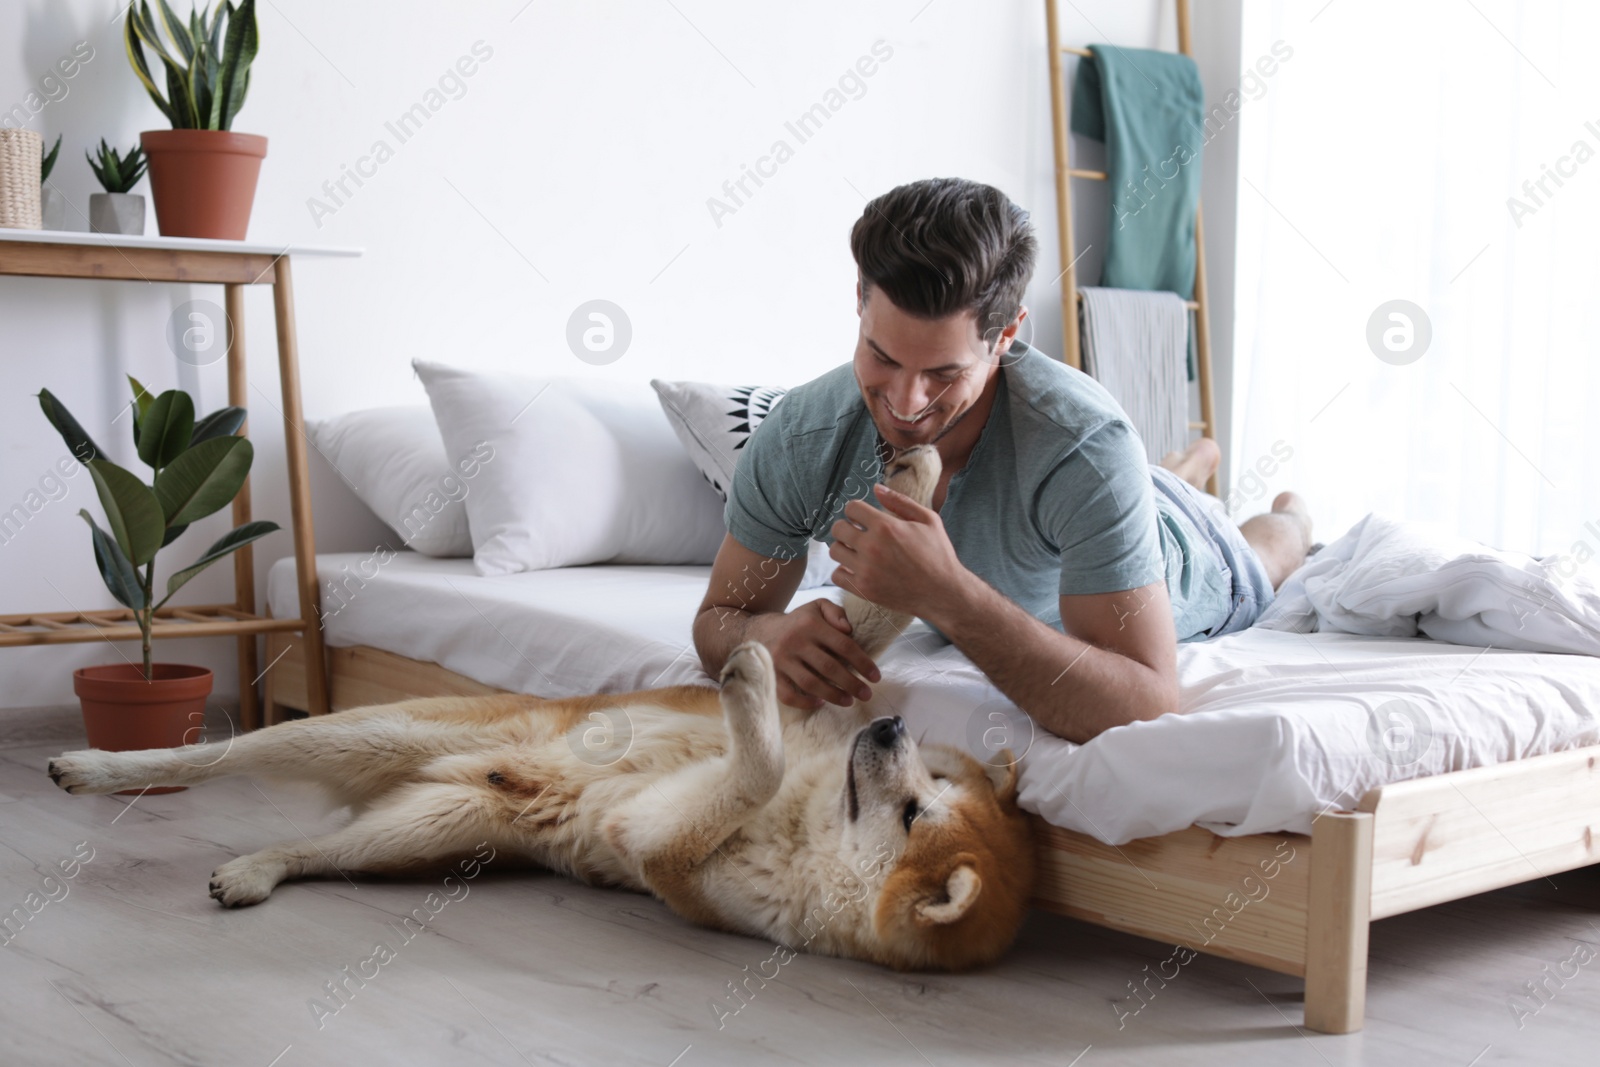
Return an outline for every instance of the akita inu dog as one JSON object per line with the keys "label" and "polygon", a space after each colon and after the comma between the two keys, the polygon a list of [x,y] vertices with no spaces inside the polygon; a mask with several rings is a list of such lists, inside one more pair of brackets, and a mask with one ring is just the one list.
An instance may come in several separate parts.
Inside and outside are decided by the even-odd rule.
{"label": "akita inu dog", "polygon": [[[903,969],[961,969],[992,961],[1010,945],[1024,917],[1032,890],[1034,857],[1028,822],[1016,803],[1016,767],[984,764],[953,748],[916,745],[898,716],[873,717],[869,704],[807,713],[778,705],[773,664],[763,645],[747,642],[733,652],[721,674],[721,690],[688,686],[616,695],[547,700],[525,695],[424,699],[289,722],[237,737],[219,758],[215,744],[166,750],[69,752],[49,763],[50,777],[71,794],[101,794],[149,785],[192,785],[232,773],[313,783],[356,812],[348,826],[323,837],[277,845],[224,864],[211,875],[210,895],[229,908],[260,903],[284,880],[355,871],[390,874],[456,861],[486,841],[499,853],[597,884],[653,893],[688,921],[814,952],[865,959]],[[926,505],[939,476],[938,453],[927,445],[898,456],[887,468],[889,484]],[[911,621],[846,594],[845,607],[858,641],[874,656]],[[582,743],[602,718],[629,738],[615,758],[599,758]]]}

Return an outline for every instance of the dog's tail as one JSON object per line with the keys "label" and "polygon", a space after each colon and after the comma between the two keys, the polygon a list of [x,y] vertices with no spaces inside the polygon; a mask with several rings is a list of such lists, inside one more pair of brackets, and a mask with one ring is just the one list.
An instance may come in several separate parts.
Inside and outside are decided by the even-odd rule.
{"label": "dog's tail", "polygon": [[[843,598],[843,608],[852,627],[852,636],[868,655],[874,659],[898,637],[914,619],[911,615],[886,610],[851,591],[847,585]],[[920,445],[899,453],[885,467],[884,483],[925,507],[930,506],[942,469],[938,451],[933,445]]]}

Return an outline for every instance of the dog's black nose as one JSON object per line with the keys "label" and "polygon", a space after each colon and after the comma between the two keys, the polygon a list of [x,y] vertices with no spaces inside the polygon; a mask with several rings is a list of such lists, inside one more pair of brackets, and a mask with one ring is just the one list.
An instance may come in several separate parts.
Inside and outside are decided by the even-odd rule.
{"label": "dog's black nose", "polygon": [[870,726],[870,735],[874,743],[884,748],[892,748],[905,733],[905,724],[900,716],[877,718]]}

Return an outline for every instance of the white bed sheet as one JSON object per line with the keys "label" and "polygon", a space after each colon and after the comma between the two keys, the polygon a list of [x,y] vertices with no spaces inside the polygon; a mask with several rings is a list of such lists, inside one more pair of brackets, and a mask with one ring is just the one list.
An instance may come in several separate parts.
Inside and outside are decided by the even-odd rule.
{"label": "white bed sheet", "polygon": [[[1307,832],[1318,811],[1352,807],[1367,790],[1385,783],[1600,743],[1600,658],[1479,649],[1424,639],[1250,630],[1206,643],[1179,645],[1182,713],[1108,731],[1087,745],[1073,745],[1037,729],[964,656],[919,624],[882,657],[876,709],[903,715],[917,737],[963,746],[981,758],[1005,746],[1021,756],[1021,804],[1055,824],[1116,844],[1197,824],[1227,836],[1282,830]],[[700,668],[690,637],[691,618],[706,586],[708,567],[593,566],[483,578],[468,560],[431,559],[404,551],[376,571],[360,553],[319,556],[319,579],[345,588],[344,606],[326,618],[325,636],[335,646],[365,645],[432,662],[496,687],[553,696],[713,682]],[[293,560],[281,560],[269,574],[269,602],[276,615],[296,612]],[[839,592],[825,588],[802,592],[797,601]],[[324,592],[325,608],[340,603]]]}

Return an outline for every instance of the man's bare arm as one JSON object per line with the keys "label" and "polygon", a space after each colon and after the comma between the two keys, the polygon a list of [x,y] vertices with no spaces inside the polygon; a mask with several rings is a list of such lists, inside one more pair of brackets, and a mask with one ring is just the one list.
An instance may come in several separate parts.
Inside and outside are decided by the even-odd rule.
{"label": "man's bare arm", "polygon": [[860,680],[878,681],[878,668],[850,636],[851,627],[842,608],[829,600],[815,600],[789,612],[785,610],[803,578],[807,563],[805,556],[783,561],[760,555],[744,547],[731,536],[726,536],[714,563],[710,583],[693,625],[694,643],[707,672],[717,675],[734,647],[748,639],[762,642],[774,659],[780,702],[797,708],[816,709],[826,702],[850,707],[854,699],[869,699],[871,690]]}
{"label": "man's bare arm", "polygon": [[1080,744],[1114,726],[1154,718],[1178,708],[1174,623],[1164,582],[1118,593],[1060,597],[1064,634],[1053,629],[967,571],[953,586],[932,621],[1017,705],[1048,731]]}
{"label": "man's bare arm", "polygon": [[886,608],[913,614],[936,625],[1015,703],[1049,731],[1080,743],[1115,725],[1153,718],[1178,707],[1175,628],[1164,582],[1118,593],[1064,596],[1059,601],[1065,634],[1053,629],[989,586],[961,564],[937,513],[882,485],[876,489],[883,511],[856,500],[846,506],[844,519],[834,524],[832,558],[840,564],[834,582]]}

